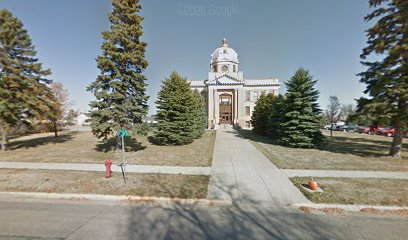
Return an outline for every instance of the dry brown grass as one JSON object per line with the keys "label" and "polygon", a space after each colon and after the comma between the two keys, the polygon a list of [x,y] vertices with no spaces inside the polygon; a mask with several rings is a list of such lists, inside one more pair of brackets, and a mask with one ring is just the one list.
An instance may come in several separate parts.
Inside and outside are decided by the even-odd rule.
{"label": "dry brown grass", "polygon": [[107,159],[111,159],[113,156],[113,151],[109,152],[99,151],[95,148],[101,142],[88,131],[80,132],[73,131],[71,132],[61,132],[58,138],[54,138],[53,133],[34,134],[17,138],[11,140],[9,146],[9,150],[2,152],[0,150],[0,161],[36,162],[41,162],[88,163],[102,163]]}
{"label": "dry brown grass", "polygon": [[207,194],[207,189],[209,178],[208,176],[174,175],[162,174],[127,174],[127,184],[124,185],[121,173],[114,173],[112,178],[106,179],[103,172],[62,171],[40,170],[3,170],[0,170],[0,191],[13,192],[36,192],[57,193],[98,194],[121,195],[149,196],[194,199],[205,198]]}
{"label": "dry brown grass", "polygon": [[408,211],[407,209],[391,210],[382,210],[370,208],[364,208],[359,211],[362,213],[372,215],[394,215],[408,217]]}
{"label": "dry brown grass", "polygon": [[307,198],[316,203],[350,204],[377,205],[408,206],[408,180],[388,179],[378,179],[364,178],[360,179],[344,178],[313,178],[318,182],[319,186],[325,191],[322,193],[317,192],[315,193],[311,193],[304,190],[300,185],[307,183],[311,178],[296,177],[291,179],[294,183],[304,194]]}
{"label": "dry brown grass", "polygon": [[404,144],[403,149],[402,158],[398,159],[387,156],[392,139],[388,137],[372,135],[353,133],[335,132],[333,137],[328,136],[328,131],[322,132],[327,136],[327,140],[322,149],[302,149],[285,147],[275,143],[268,137],[259,136],[250,131],[243,130],[242,134],[251,140],[253,144],[271,160],[275,164],[280,168],[293,169],[317,169],[340,170],[356,170],[401,171],[408,171],[408,143]]}
{"label": "dry brown grass", "polygon": [[337,208],[315,208],[302,206],[298,209],[306,213],[323,213],[331,215],[340,215],[342,216],[347,215],[347,211],[343,209]]}
{"label": "dry brown grass", "polygon": [[[54,138],[52,133],[38,134],[31,135],[10,140],[9,150],[4,152],[0,152],[0,161],[37,162],[78,163],[102,163],[107,159],[112,159],[117,162],[122,162],[120,149],[116,149],[116,138],[112,138],[105,141],[98,140],[88,131],[72,131],[61,133],[57,139]],[[215,131],[206,131],[202,138],[196,140],[191,144],[183,146],[162,146],[154,145],[149,142],[147,137],[139,136],[134,139],[128,139],[125,145],[127,146],[126,161],[130,164],[157,165],[180,166],[211,166],[215,137]]]}
{"label": "dry brown grass", "polygon": [[[183,166],[191,166],[204,167],[211,166],[212,162],[216,131],[205,131],[203,137],[194,141],[193,143],[182,146],[161,146],[150,143],[147,138],[141,136],[137,138],[141,145],[145,147],[142,151],[131,151],[126,154],[126,159],[133,164],[146,165],[160,165]],[[120,159],[121,155],[119,153],[115,155],[115,159]]]}

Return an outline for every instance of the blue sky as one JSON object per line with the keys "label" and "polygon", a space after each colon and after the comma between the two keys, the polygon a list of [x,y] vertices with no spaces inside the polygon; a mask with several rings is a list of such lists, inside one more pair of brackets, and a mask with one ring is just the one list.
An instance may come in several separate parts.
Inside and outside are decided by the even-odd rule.
{"label": "blue sky", "polygon": [[[148,88],[150,113],[155,111],[154,102],[162,80],[174,69],[191,80],[203,80],[207,78],[211,54],[219,45],[222,38],[227,38],[230,46],[238,52],[240,67],[247,79],[277,77],[284,83],[300,66],[308,69],[318,82],[316,86],[321,91],[320,100],[322,108],[326,107],[330,95],[337,95],[342,103],[355,103],[354,99],[360,97],[365,87],[359,83],[356,74],[364,69],[359,62],[359,56],[366,40],[364,30],[370,26],[362,19],[369,11],[367,0],[251,0],[142,0],[143,8],[141,14],[146,18],[143,22],[144,33],[143,40],[149,44],[146,53],[149,66],[145,73],[149,84]],[[71,100],[75,103],[75,108],[85,112],[88,108],[88,103],[94,97],[84,89],[99,75],[95,59],[101,52],[101,32],[110,28],[107,15],[111,8],[110,0],[0,0],[0,8],[7,8],[24,23],[35,45],[41,62],[53,71],[52,79],[63,83],[69,91]]]}

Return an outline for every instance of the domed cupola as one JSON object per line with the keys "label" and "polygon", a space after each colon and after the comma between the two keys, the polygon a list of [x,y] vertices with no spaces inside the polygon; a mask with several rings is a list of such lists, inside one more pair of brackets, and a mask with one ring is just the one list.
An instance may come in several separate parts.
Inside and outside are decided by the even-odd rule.
{"label": "domed cupola", "polygon": [[235,50],[229,47],[226,39],[223,39],[221,44],[219,48],[217,48],[211,56],[211,71],[214,72],[237,72],[238,70],[238,55]]}

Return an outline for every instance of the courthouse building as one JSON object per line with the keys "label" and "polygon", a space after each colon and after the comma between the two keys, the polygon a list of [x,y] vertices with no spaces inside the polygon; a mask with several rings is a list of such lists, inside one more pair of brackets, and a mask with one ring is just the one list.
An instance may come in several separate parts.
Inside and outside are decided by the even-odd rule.
{"label": "courthouse building", "polygon": [[208,120],[208,124],[209,128],[214,127],[222,123],[229,124],[237,124],[244,128],[251,128],[251,116],[257,100],[262,94],[271,93],[275,95],[279,94],[280,84],[279,80],[275,78],[261,79],[245,79],[242,71],[239,71],[239,66],[238,55],[235,50],[228,46],[226,39],[223,40],[219,48],[217,48],[211,56],[211,62],[207,80],[199,81],[191,81],[191,85],[192,89],[197,89],[205,98]]}

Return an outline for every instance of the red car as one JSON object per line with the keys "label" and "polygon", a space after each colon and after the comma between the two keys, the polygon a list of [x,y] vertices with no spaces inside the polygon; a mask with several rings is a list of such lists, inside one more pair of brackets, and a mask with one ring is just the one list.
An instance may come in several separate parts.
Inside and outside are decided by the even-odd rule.
{"label": "red car", "polygon": [[[386,128],[381,131],[381,135],[389,137],[393,137],[395,133],[395,129],[393,128]],[[403,137],[406,137],[404,138],[408,137],[408,131],[404,131],[403,133]]]}
{"label": "red car", "polygon": [[379,134],[379,131],[384,129],[385,128],[374,126],[376,125],[373,125],[369,127],[359,127],[358,131],[359,133],[374,134]]}
{"label": "red car", "polygon": [[394,135],[395,129],[393,128],[384,128],[384,129],[377,131],[378,136],[379,135],[381,135],[385,136],[390,137]]}
{"label": "red car", "polygon": [[364,133],[368,134],[370,131],[370,127],[369,127],[362,126],[358,128],[358,133]]}

